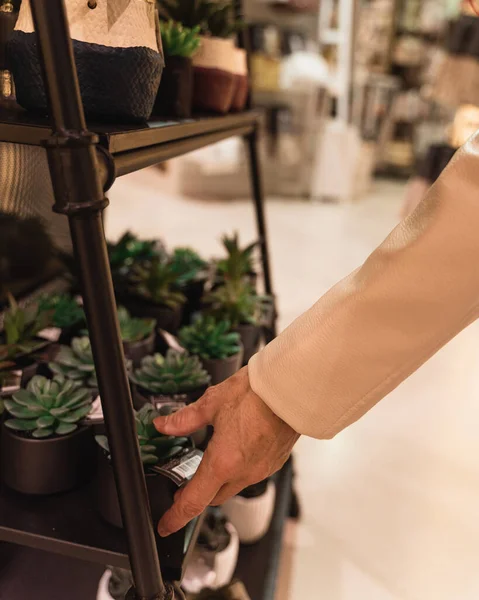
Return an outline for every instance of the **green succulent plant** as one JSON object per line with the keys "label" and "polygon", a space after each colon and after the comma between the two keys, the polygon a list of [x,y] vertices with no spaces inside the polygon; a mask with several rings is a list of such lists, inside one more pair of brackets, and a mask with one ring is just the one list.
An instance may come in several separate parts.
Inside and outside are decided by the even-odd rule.
{"label": "green succulent plant", "polygon": [[45,295],[40,298],[39,303],[39,312],[46,312],[51,314],[52,324],[56,327],[63,329],[79,324],[85,320],[84,310],[71,295],[65,294],[58,294],[56,295]]}
{"label": "green succulent plant", "polygon": [[181,23],[186,27],[192,29],[199,26],[202,32],[206,32],[206,25],[209,18],[213,13],[217,11],[220,5],[216,2],[211,0],[158,0],[157,4],[160,18],[167,21],[172,20],[176,22]]}
{"label": "green succulent plant", "polygon": [[202,365],[198,356],[190,356],[187,352],[182,353],[170,349],[165,357],[160,354],[145,357],[142,361],[141,366],[131,376],[131,380],[140,387],[154,394],[165,395],[183,394],[210,384],[210,377]]}
{"label": "green succulent plant", "polygon": [[141,341],[147,338],[154,331],[156,323],[155,319],[144,319],[132,317],[125,307],[118,307],[118,314],[121,337],[123,342],[133,343]]}
{"label": "green succulent plant", "polygon": [[[184,451],[184,449],[191,445],[189,438],[183,437],[166,436],[157,431],[154,425],[154,421],[158,416],[162,416],[164,413],[159,411],[150,404],[145,404],[140,411],[135,413],[135,421],[139,444],[142,462],[144,466],[153,466],[161,462],[172,458]],[[97,443],[110,455],[110,450],[107,436],[96,436]]]}
{"label": "green succulent plant", "polygon": [[55,360],[49,363],[50,369],[56,374],[77,382],[89,388],[97,388],[98,386],[90,340],[87,336],[79,338],[74,338],[70,346],[61,346],[59,351],[55,358]]}
{"label": "green succulent plant", "polygon": [[13,394],[12,398],[4,401],[5,408],[11,417],[5,421],[5,426],[14,431],[31,433],[34,438],[41,439],[56,435],[61,436],[70,434],[78,428],[80,421],[88,415],[91,409],[92,399],[90,391],[58,374],[52,380],[41,376],[34,376],[25,389],[19,390]]}
{"label": "green succulent plant", "polygon": [[206,29],[213,37],[229,38],[241,29],[242,23],[234,18],[233,7],[231,3],[227,2],[228,3],[220,4],[217,10],[211,12],[206,22]]}
{"label": "green succulent plant", "polygon": [[229,280],[238,281],[250,274],[254,272],[254,251],[260,242],[254,242],[243,248],[240,247],[238,231],[231,236],[223,235],[222,242],[227,254],[226,258],[219,260],[217,264],[217,270],[222,277]]}
{"label": "green succulent plant", "polygon": [[199,356],[203,359],[224,359],[238,354],[241,350],[240,336],[239,333],[231,331],[231,325],[229,321],[217,321],[211,316],[201,316],[189,326],[182,328],[179,333],[179,339],[181,344],[190,354]]}
{"label": "green succulent plant", "polygon": [[176,277],[176,283],[179,287],[183,287],[207,274],[208,264],[207,262],[203,260],[197,252],[190,248],[176,248],[173,253],[170,259],[170,266],[172,271]]}
{"label": "green succulent plant", "polygon": [[158,257],[144,263],[135,265],[130,278],[130,289],[133,293],[151,301],[156,304],[164,305],[172,309],[175,309],[186,301],[185,295],[173,288],[177,281],[177,277],[170,264],[163,263]]}
{"label": "green succulent plant", "polygon": [[152,259],[156,257],[166,257],[166,251],[162,243],[158,240],[141,240],[128,230],[116,243],[109,243],[108,246],[110,265],[113,271],[119,271],[128,272],[135,263]]}
{"label": "green succulent plant", "polygon": [[20,308],[11,294],[8,294],[9,302],[9,308],[5,313],[4,318],[3,343],[0,344],[0,369],[4,369],[12,367],[16,358],[24,354],[29,354],[44,346],[46,342],[35,339],[36,335],[51,324],[51,318],[48,313],[39,311],[38,307],[33,305],[25,308]]}
{"label": "green succulent plant", "polygon": [[201,29],[199,25],[193,28],[184,27],[181,23],[170,20],[167,22],[161,20],[160,26],[163,48],[166,56],[178,56],[188,58],[194,56],[200,45],[200,38],[199,33]]}
{"label": "green succulent plant", "polygon": [[243,280],[231,280],[227,279],[223,284],[204,298],[205,304],[209,305],[208,313],[218,320],[225,320],[231,323],[232,328],[235,329],[241,324],[258,324],[262,308],[261,305],[261,297],[257,295],[255,291],[250,284]]}

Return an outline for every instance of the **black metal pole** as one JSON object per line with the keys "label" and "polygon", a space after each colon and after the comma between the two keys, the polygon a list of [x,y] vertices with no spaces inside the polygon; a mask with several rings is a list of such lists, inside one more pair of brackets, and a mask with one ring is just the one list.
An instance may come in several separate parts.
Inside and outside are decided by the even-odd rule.
{"label": "black metal pole", "polygon": [[63,0],[31,0],[33,14],[53,125],[53,135],[46,143],[55,197],[55,210],[68,215],[74,248],[82,276],[84,301],[107,430],[112,451],[113,465],[127,539],[131,566],[138,600],[159,600],[165,598],[165,588],[162,581],[144,477],[136,434],[129,386],[116,313],[116,307],[101,215],[107,203],[100,183],[96,150],[96,137],[87,131],[80,95],[66,13]]}
{"label": "black metal pole", "polygon": [[[270,266],[268,241],[264,208],[264,194],[260,169],[257,143],[258,133],[258,123],[253,132],[245,136],[250,170],[253,197],[255,208],[257,225],[261,248],[262,269],[264,278],[265,292],[270,295],[273,295],[273,290]],[[272,335],[276,336],[276,319],[274,319]]]}

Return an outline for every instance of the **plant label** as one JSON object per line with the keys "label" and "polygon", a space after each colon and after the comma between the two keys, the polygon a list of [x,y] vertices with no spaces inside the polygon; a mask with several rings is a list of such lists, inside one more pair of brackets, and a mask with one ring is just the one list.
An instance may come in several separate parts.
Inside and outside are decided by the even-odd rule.
{"label": "plant label", "polygon": [[36,335],[42,339],[55,343],[60,339],[61,333],[61,328],[51,327],[42,330]]}
{"label": "plant label", "polygon": [[201,462],[203,456],[203,452],[197,449],[187,450],[182,456],[174,458],[168,462],[162,465],[157,465],[151,468],[151,470],[165,476],[180,487],[192,478],[195,474]]}

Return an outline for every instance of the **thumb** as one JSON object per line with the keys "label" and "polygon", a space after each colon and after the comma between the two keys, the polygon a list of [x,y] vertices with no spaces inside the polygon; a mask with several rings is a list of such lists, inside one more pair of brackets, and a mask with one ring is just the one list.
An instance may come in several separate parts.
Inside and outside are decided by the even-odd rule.
{"label": "thumb", "polygon": [[188,435],[197,431],[212,422],[215,413],[215,409],[211,402],[205,397],[192,404],[170,415],[158,417],[154,420],[154,425],[158,431],[166,435],[179,436]]}

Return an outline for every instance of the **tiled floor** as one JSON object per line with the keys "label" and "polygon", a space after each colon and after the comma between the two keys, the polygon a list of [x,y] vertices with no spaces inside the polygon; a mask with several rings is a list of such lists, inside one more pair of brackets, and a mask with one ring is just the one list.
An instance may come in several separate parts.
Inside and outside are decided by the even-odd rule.
{"label": "tiled floor", "polygon": [[[475,325],[467,330],[358,423],[328,443],[303,438],[296,447],[297,483],[304,511],[301,522],[288,528],[284,549],[278,600],[477,600],[479,596],[479,400],[479,328]],[[270,201],[268,211],[274,275],[284,326],[310,305],[337,280],[359,264],[396,223],[403,186],[381,182],[364,202],[353,205],[315,205],[300,202]],[[112,207],[106,224],[112,237],[129,227],[145,235],[162,235],[168,244],[190,244],[209,256],[219,251],[218,238],[222,232],[239,229],[245,241],[255,236],[252,208],[249,202],[211,203],[181,199],[164,190],[163,177],[154,169],[118,181],[111,195]]]}

